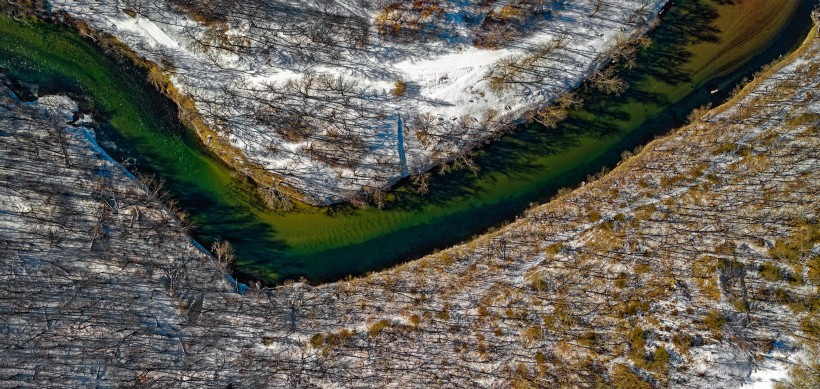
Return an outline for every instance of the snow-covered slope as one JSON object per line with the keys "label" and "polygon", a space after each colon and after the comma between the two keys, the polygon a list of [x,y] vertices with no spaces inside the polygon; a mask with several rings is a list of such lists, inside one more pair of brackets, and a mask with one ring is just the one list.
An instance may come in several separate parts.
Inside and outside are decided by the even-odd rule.
{"label": "snow-covered slope", "polygon": [[235,2],[222,1],[138,0],[119,1],[59,0],[51,2],[54,11],[65,11],[98,30],[112,34],[146,58],[167,68],[176,86],[193,99],[205,122],[244,154],[251,163],[280,178],[315,203],[337,202],[365,189],[380,189],[404,177],[464,154],[529,111],[544,106],[579,83],[607,61],[608,52],[626,39],[648,30],[664,0],[635,0],[373,1],[366,0]]}

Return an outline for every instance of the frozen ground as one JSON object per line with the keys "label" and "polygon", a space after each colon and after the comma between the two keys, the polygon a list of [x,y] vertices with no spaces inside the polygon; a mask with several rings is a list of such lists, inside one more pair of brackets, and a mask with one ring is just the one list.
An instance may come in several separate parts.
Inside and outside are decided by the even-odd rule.
{"label": "frozen ground", "polygon": [[133,0],[121,1],[59,0],[51,2],[53,11],[63,11],[117,37],[145,58],[162,65],[172,76],[173,83],[194,100],[198,110],[210,127],[248,158],[246,163],[226,155],[222,157],[248,173],[248,163],[261,167],[317,204],[344,201],[363,191],[379,190],[405,176],[427,170],[432,166],[467,154],[470,150],[577,85],[609,60],[612,49],[634,35],[646,32],[655,20],[664,0],[469,0],[379,1],[364,0],[236,2],[222,1]]}
{"label": "frozen ground", "polygon": [[129,386],[178,387],[528,387],[647,387],[732,388],[773,384],[817,336],[820,243],[817,223],[820,208],[820,43],[816,38],[800,59],[757,82],[737,102],[694,118],[694,123],[648,145],[611,172],[526,213],[516,222],[471,242],[370,276],[314,287],[298,283],[267,289],[250,286],[241,295],[218,261],[195,247],[182,226],[151,192],[104,155],[84,128],[68,123],[73,104],[62,97],[45,97],[38,103],[22,104],[6,90],[0,91],[0,387]]}

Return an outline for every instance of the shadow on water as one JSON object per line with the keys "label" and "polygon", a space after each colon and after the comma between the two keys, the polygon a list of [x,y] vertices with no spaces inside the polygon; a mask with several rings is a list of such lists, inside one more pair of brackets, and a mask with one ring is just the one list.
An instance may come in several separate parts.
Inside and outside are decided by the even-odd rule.
{"label": "shadow on water", "polygon": [[[367,242],[327,251],[319,255],[302,259],[309,265],[312,280],[327,281],[392,265],[462,241],[495,225],[509,221],[533,203],[543,202],[563,187],[573,186],[605,167],[612,167],[618,162],[623,151],[631,149],[684,124],[689,113],[696,108],[706,104],[724,101],[733,87],[764,65],[797,47],[810,29],[809,11],[813,2],[804,2],[795,13],[795,19],[772,42],[770,46],[754,56],[730,75],[696,81],[688,68],[695,55],[687,48],[702,43],[720,44],[720,29],[713,24],[721,14],[709,1],[682,1],[676,3],[659,27],[651,33],[652,45],[640,52],[634,68],[618,67],[618,75],[628,81],[631,88],[620,96],[606,96],[586,87],[579,92],[585,105],[574,112],[554,130],[538,125],[527,126],[478,151],[474,159],[482,169],[479,173],[457,172],[431,178],[429,195],[416,195],[408,178],[403,180],[395,191],[397,199],[388,205],[387,210],[421,211],[431,205],[446,206],[456,201],[469,201],[487,192],[497,190],[491,186],[501,176],[513,180],[534,180],[535,184],[518,191],[510,191],[492,201],[419,225],[372,239]],[[582,145],[589,138],[619,138],[607,151],[539,183],[539,173],[547,168],[543,160],[544,156],[558,156]],[[343,267],[337,265],[346,259],[356,265]],[[675,96],[682,89],[690,91],[681,97]],[[711,93],[714,86],[720,86],[718,93]],[[734,4],[730,1],[721,1],[722,6]]]}
{"label": "shadow on water", "polygon": [[[413,195],[407,178],[400,185],[401,201],[390,206],[413,210],[430,203],[445,204],[455,197],[468,196],[478,189],[477,183],[493,175],[533,174],[543,167],[533,156],[557,155],[579,145],[580,139],[584,137],[606,137],[633,130],[629,125],[634,105],[652,105],[661,107],[676,103],[665,94],[654,92],[654,86],[660,82],[672,85],[691,83],[691,76],[685,67],[693,56],[686,47],[703,42],[717,43],[720,31],[711,24],[720,16],[716,9],[707,2],[685,1],[674,6],[659,27],[651,33],[653,44],[640,52],[634,68],[618,67],[618,75],[632,86],[621,96],[604,95],[587,86],[578,92],[584,103],[583,107],[572,112],[567,119],[554,129],[549,129],[537,124],[526,126],[477,152],[475,159],[482,171],[477,175],[469,172],[454,172],[430,181],[430,194],[423,196]],[[691,111],[690,104],[678,111]],[[546,196],[539,196],[535,200],[543,200]],[[666,132],[668,128],[658,131]]]}
{"label": "shadow on water", "polygon": [[[515,217],[533,203],[545,201],[560,188],[575,186],[589,175],[618,163],[621,153],[681,125],[695,107],[724,100],[732,86],[764,64],[793,49],[812,26],[807,12],[816,1],[804,1],[784,32],[769,38],[773,43],[725,77],[692,73],[692,62],[713,60],[699,57],[689,49],[703,43],[720,44],[721,31],[714,25],[720,15],[715,5],[730,1],[691,0],[677,1],[651,36],[653,44],[639,53],[635,68],[618,67],[618,74],[632,85],[622,96],[604,96],[586,87],[578,92],[585,103],[555,129],[527,125],[474,153],[481,170],[477,175],[466,171],[431,176],[428,196],[417,194],[409,179],[402,180],[390,194],[384,210],[360,210],[348,205],[314,208],[300,205],[295,212],[283,215],[263,210],[252,183],[228,169],[208,152],[195,136],[178,124],[175,107],[145,82],[145,74],[64,30],[47,45],[29,36],[31,46],[42,45],[40,52],[22,46],[13,38],[0,36],[0,65],[9,69],[12,77],[78,96],[92,96],[84,105],[112,122],[99,133],[100,142],[118,161],[137,161],[127,168],[152,173],[167,180],[169,193],[198,225],[194,238],[206,245],[219,238],[229,240],[238,251],[238,278],[280,281],[304,276],[317,283],[384,268],[457,243]],[[58,31],[54,26],[40,26],[43,31]],[[69,44],[81,48],[82,54],[68,49]],[[105,88],[108,83],[124,90]],[[709,93],[717,84],[720,93]]]}

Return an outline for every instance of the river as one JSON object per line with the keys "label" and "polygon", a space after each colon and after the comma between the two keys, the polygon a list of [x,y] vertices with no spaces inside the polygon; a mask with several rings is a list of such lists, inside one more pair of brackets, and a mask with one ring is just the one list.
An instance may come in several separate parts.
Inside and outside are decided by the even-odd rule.
{"label": "river", "polygon": [[698,106],[724,101],[736,84],[766,64],[799,46],[811,27],[810,10],[817,0],[792,1],[748,0],[740,1],[678,0],[651,35],[653,44],[639,54],[636,68],[618,68],[619,75],[630,82],[630,89],[621,96],[607,96],[582,88],[583,104],[555,129],[527,125],[477,152],[475,160],[481,169],[478,174],[465,171],[431,176],[428,196],[419,195],[406,179],[388,194],[384,209],[358,209],[345,204],[319,208],[298,203],[294,211],[282,214],[263,209],[252,183],[218,160],[176,118],[176,107],[146,82],[145,73],[120,57],[107,53],[69,28],[34,21],[22,22],[0,16],[0,69],[19,83],[38,85],[38,93],[66,93],[80,100],[83,109],[93,113],[101,124],[97,134],[103,148],[130,170],[151,173],[165,179],[168,193],[198,224],[193,236],[207,247],[216,239],[229,240],[238,252],[237,275],[241,278],[258,278],[271,283],[302,277],[318,283],[381,269],[466,240],[514,218],[532,204],[547,201],[559,188],[576,186],[589,175],[617,163],[623,150],[630,150],[685,123],[687,115]]}

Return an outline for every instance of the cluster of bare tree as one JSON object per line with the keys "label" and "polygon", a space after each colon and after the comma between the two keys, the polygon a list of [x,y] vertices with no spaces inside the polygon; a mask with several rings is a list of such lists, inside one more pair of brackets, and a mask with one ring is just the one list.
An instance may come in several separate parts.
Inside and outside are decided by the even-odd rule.
{"label": "cluster of bare tree", "polygon": [[444,12],[439,0],[420,0],[416,1],[395,1],[389,4],[378,14],[373,23],[379,34],[397,37],[403,36],[412,38],[416,38],[423,33],[431,33],[431,30],[437,27],[437,22],[440,22]]}
{"label": "cluster of bare tree", "polygon": [[[569,38],[564,34],[546,43],[540,45],[531,53],[526,55],[506,57],[494,66],[486,75],[492,89],[498,93],[515,88],[525,88],[529,85],[537,85],[543,83],[543,79],[551,77],[560,78],[556,65],[562,62],[560,59],[569,42]],[[605,54],[604,62],[624,62],[626,67],[633,67],[639,49],[648,47],[650,40],[645,37],[639,37],[631,40],[621,37],[618,41],[615,49]],[[589,80],[594,87],[605,93],[619,95],[627,90],[628,84],[622,78],[618,77],[613,67],[607,67],[594,73]]]}
{"label": "cluster of bare tree", "polygon": [[[340,76],[309,73],[282,83],[272,82],[261,85],[236,85],[223,89],[219,95],[210,99],[209,109],[200,111],[209,122],[224,123],[223,132],[228,134],[240,129],[258,144],[259,154],[265,157],[284,157],[292,163],[278,171],[284,177],[298,175],[300,161],[309,158],[336,169],[352,171],[355,178],[363,167],[377,173],[375,177],[387,178],[393,176],[399,168],[397,158],[373,161],[367,159],[371,146],[379,141],[379,134],[369,134],[360,130],[363,126],[386,120],[387,112],[368,104],[368,100],[382,93],[360,86],[358,82]],[[238,119],[233,114],[235,109],[253,111],[253,116]],[[374,177],[361,174],[361,185],[365,185]],[[287,147],[288,142],[301,144],[296,150]],[[224,106],[231,106],[232,110],[225,110]]]}
{"label": "cluster of bare tree", "polygon": [[[536,20],[549,18],[556,9],[565,6],[572,1],[538,0],[513,0],[502,4],[497,7],[492,5],[487,13],[482,17],[480,25],[476,31],[473,42],[477,47],[497,48],[529,31],[537,26]],[[484,1],[485,4],[493,5],[494,1]]]}
{"label": "cluster of bare tree", "polygon": [[486,76],[489,80],[491,88],[497,92],[527,84],[536,85],[540,83],[543,78],[552,75],[557,76],[556,62],[561,63],[559,59],[562,54],[562,50],[566,49],[569,42],[568,36],[562,35],[540,45],[531,53],[526,55],[506,57],[494,66]]}
{"label": "cluster of bare tree", "polygon": [[236,2],[220,0],[203,1],[170,0],[126,0],[124,5],[137,15],[146,14],[155,15],[170,5],[206,27],[204,33],[197,27],[188,28],[185,34],[191,43],[190,48],[205,53],[215,62],[219,63],[226,52],[245,58],[267,58],[274,63],[313,62],[327,62],[339,58],[345,53],[354,52],[369,45],[370,21],[351,11],[339,3],[328,1],[272,2],[263,1],[245,2],[239,7]]}

